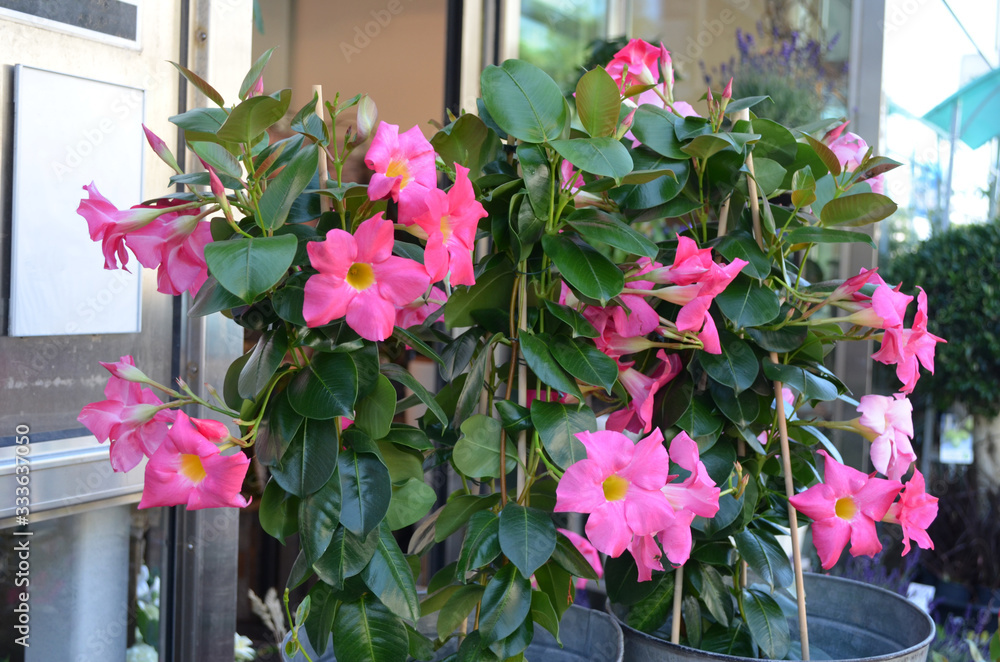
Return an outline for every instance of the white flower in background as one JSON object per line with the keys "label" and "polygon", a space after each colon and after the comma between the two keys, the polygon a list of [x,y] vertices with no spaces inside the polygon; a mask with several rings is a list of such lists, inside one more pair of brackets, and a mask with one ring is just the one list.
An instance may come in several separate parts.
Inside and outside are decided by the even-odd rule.
{"label": "white flower in background", "polygon": [[251,662],[257,658],[257,652],[253,647],[253,643],[250,638],[234,633],[235,662]]}
{"label": "white flower in background", "polygon": [[159,662],[159,656],[155,648],[145,643],[139,643],[127,649],[126,658],[126,662]]}

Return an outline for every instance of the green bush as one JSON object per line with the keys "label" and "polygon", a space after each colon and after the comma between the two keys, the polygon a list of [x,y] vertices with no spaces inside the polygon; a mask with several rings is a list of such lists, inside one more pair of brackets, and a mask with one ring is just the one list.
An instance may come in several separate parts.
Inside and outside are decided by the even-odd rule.
{"label": "green bush", "polygon": [[955,227],[925,241],[913,252],[899,256],[892,261],[885,277],[889,283],[903,282],[906,289],[919,282],[926,290],[929,307],[930,330],[949,342],[937,346],[934,375],[922,376],[916,392],[929,394],[936,407],[942,411],[958,401],[971,413],[991,417],[1000,414],[1000,219],[989,223]]}

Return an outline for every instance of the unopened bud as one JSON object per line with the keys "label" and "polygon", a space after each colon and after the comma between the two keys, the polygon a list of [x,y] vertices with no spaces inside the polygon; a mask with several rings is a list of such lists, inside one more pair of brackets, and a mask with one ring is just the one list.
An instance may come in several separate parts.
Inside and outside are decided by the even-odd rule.
{"label": "unopened bud", "polygon": [[256,81],[250,90],[247,98],[251,98],[262,95],[264,90],[263,79],[263,75],[261,75]]}
{"label": "unopened bud", "polygon": [[142,127],[147,141],[154,152],[160,159],[174,170],[177,174],[182,174],[183,172],[178,165],[175,158],[163,140],[159,137],[143,124]]}
{"label": "unopened bud", "polygon": [[723,100],[727,100],[732,99],[732,94],[733,78],[730,78],[728,82],[723,91],[722,98]]}
{"label": "unopened bud", "polygon": [[370,136],[376,125],[378,120],[378,111],[375,103],[368,95],[364,95],[359,100],[357,106],[357,141],[361,142],[365,140]]}
{"label": "unopened bud", "polygon": [[658,63],[661,79],[666,88],[666,95],[669,101],[673,102],[674,69],[673,71],[672,60],[669,51],[665,48],[661,41],[660,48],[660,56]]}

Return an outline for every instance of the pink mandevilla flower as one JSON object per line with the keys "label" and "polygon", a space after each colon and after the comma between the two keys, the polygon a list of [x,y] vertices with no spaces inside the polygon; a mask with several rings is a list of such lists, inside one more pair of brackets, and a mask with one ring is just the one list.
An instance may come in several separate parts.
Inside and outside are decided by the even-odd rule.
{"label": "pink mandevilla flower", "polygon": [[652,426],[653,408],[658,391],[681,371],[681,359],[675,354],[667,355],[661,348],[656,355],[661,361],[650,377],[631,367],[634,363],[620,364],[619,381],[631,398],[627,407],[618,409],[610,414],[606,423],[607,430],[649,433]]}
{"label": "pink mandevilla flower", "polygon": [[107,400],[84,405],[77,420],[91,431],[99,441],[110,441],[110,459],[113,470],[125,473],[136,466],[144,456],[150,456],[158,449],[167,433],[167,424],[174,421],[175,411],[159,409],[164,404],[152,391],[138,383],[117,375],[128,374],[131,378],[135,364],[132,356],[123,356],[116,364],[103,364],[112,374],[104,390]]}
{"label": "pink mandevilla flower", "polygon": [[206,261],[204,256],[205,246],[212,241],[210,224],[199,220],[195,214],[171,212],[164,214],[148,225],[129,234],[127,238],[128,244],[139,261],[144,267],[157,269],[157,291],[172,295],[178,295],[186,291],[194,295],[208,278]]}
{"label": "pink mandevilla flower", "polygon": [[88,193],[88,199],[81,199],[77,211],[87,222],[90,236],[93,241],[100,241],[105,259],[105,269],[112,270],[120,268],[126,268],[129,259],[125,243],[125,236],[150,224],[163,212],[154,208],[146,207],[137,207],[127,210],[119,210],[99,192],[95,183],[83,187]]}
{"label": "pink mandevilla flower", "polygon": [[423,324],[429,316],[441,308],[447,302],[447,294],[440,288],[433,285],[429,294],[397,309],[395,325],[404,329]]}
{"label": "pink mandevilla flower", "polygon": [[[841,163],[845,172],[852,172],[859,167],[867,154],[869,146],[861,137],[856,134],[844,131],[848,123],[846,122],[827,133],[823,140]],[[884,177],[882,174],[862,180],[870,185],[872,192],[880,194],[884,194]]]}
{"label": "pink mandevilla flower", "polygon": [[411,224],[416,216],[423,212],[429,192],[436,189],[435,152],[418,127],[413,127],[400,135],[398,126],[383,122],[378,127],[371,145],[365,157],[365,164],[374,171],[368,186],[368,195],[373,201],[391,196],[399,205],[399,222],[405,224]]}
{"label": "pink mandevilla flower", "polygon": [[360,224],[354,235],[339,229],[329,230],[325,241],[308,243],[307,249],[311,264],[320,273],[310,277],[305,286],[303,314],[308,326],[321,326],[346,315],[346,323],[366,340],[383,341],[392,334],[397,308],[411,303],[428,289],[429,279],[423,265],[408,259],[392,256],[393,225],[379,213]]}
{"label": "pink mandevilla flower", "polygon": [[905,395],[898,393],[891,397],[872,394],[862,396],[857,409],[860,414],[859,424],[867,430],[867,435],[871,440],[870,456],[874,467],[881,473],[893,480],[900,480],[917,458],[910,443],[914,433],[912,419],[912,405]]}
{"label": "pink mandevilla flower", "polygon": [[658,429],[635,444],[623,434],[611,431],[582,432],[575,435],[586,447],[587,457],[568,467],[557,487],[555,512],[589,513],[586,529],[587,537],[596,549],[615,558],[629,547],[634,537],[654,534],[668,526],[673,517],[673,511],[660,489],[666,483],[669,472],[669,458],[662,444],[662,434]]}
{"label": "pink mandevilla flower", "polygon": [[903,385],[900,390],[907,395],[912,392],[919,378],[919,364],[934,374],[934,356],[937,343],[948,341],[927,332],[927,299],[925,293],[921,288],[917,296],[918,306],[912,329],[905,329],[900,326],[886,329],[880,349],[871,358],[888,365],[896,364],[896,373]]}
{"label": "pink mandevilla flower", "polygon": [[883,518],[902,488],[898,481],[875,478],[837,462],[821,449],[819,454],[825,457],[825,481],[791,497],[790,501],[796,509],[814,520],[813,527],[813,541],[819,555],[823,569],[828,569],[835,565],[846,545],[850,542],[852,556],[865,555],[871,557],[882,549],[874,523]]}
{"label": "pink mandevilla flower", "polygon": [[926,530],[936,518],[938,511],[938,498],[926,493],[924,476],[916,468],[912,477],[905,485],[898,501],[891,506],[882,521],[901,525],[903,533],[904,556],[910,551],[910,544],[911,540],[924,549],[933,549],[934,545]]}
{"label": "pink mandevilla flower", "polygon": [[144,508],[185,504],[189,510],[222,507],[245,507],[250,502],[239,493],[251,460],[244,453],[238,452],[231,455],[222,455],[217,444],[223,442],[229,435],[225,425],[216,421],[189,418],[184,412],[178,412],[176,420],[162,445],[152,456],[146,467],[143,495],[138,507]]}
{"label": "pink mandevilla flower", "polygon": [[440,281],[450,272],[450,285],[475,285],[475,279],[471,254],[474,247],[475,236],[479,220],[487,216],[487,212],[481,203],[476,200],[473,187],[468,177],[469,170],[456,163],[456,181],[447,193],[436,189],[430,191],[425,199],[426,211],[414,219],[414,223],[426,233],[425,266],[432,283]]}
{"label": "pink mandevilla flower", "polygon": [[631,39],[629,43],[615,54],[605,69],[622,89],[636,85],[653,85],[660,81],[659,64],[662,53],[667,53],[666,57],[669,61],[669,53],[661,48],[639,39]]}

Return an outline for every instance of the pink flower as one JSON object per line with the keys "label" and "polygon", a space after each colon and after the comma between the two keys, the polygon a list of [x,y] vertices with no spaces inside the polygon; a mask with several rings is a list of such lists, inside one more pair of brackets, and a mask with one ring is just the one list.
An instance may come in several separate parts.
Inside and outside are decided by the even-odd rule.
{"label": "pink flower", "polygon": [[825,457],[825,483],[819,483],[789,499],[795,508],[813,520],[813,540],[820,558],[823,569],[829,569],[837,562],[845,546],[850,542],[852,556],[866,555],[870,557],[882,549],[878,539],[875,523],[883,518],[902,487],[898,481],[875,478],[834,461],[825,451],[820,449],[819,453]]}
{"label": "pink flower", "polygon": [[263,95],[264,87],[263,75],[260,75],[257,79],[247,94],[247,99]]}
{"label": "pink flower", "polygon": [[167,423],[174,421],[175,411],[159,409],[164,404],[152,391],[138,383],[116,376],[114,372],[129,373],[135,364],[131,356],[122,356],[118,364],[104,365],[113,373],[103,391],[107,399],[84,406],[77,420],[91,431],[100,442],[110,440],[110,460],[114,471],[127,472],[133,468],[146,456],[152,455],[161,444],[167,433]]}
{"label": "pink flower", "polygon": [[321,326],[346,315],[346,323],[366,340],[382,341],[392,335],[397,308],[409,304],[427,290],[430,281],[422,264],[408,259],[392,256],[393,234],[392,224],[379,213],[360,224],[354,236],[340,229],[329,230],[325,241],[308,243],[307,249],[311,264],[320,272],[309,278],[305,286],[303,313],[308,326]]}
{"label": "pink flower", "polygon": [[596,549],[615,558],[628,548],[634,537],[654,534],[667,526],[673,517],[672,509],[660,489],[666,482],[669,471],[669,458],[662,444],[662,434],[658,429],[635,444],[623,434],[611,431],[581,432],[576,435],[586,448],[588,458],[577,462],[568,468],[557,486],[555,512],[570,512],[589,513],[586,529],[587,537]]}
{"label": "pink flower", "polygon": [[632,368],[630,363],[619,370],[619,381],[631,397],[628,407],[617,410],[610,415],[606,424],[608,430],[650,433],[652,425],[653,408],[657,392],[681,371],[681,359],[675,354],[667,355],[661,348],[656,355],[662,360],[654,371],[652,376],[648,376]]}
{"label": "pink flower", "polygon": [[427,271],[432,283],[440,281],[451,271],[450,285],[475,285],[472,257],[476,232],[479,220],[487,216],[486,209],[475,199],[475,192],[468,177],[468,169],[456,163],[456,181],[447,194],[437,189],[430,190],[425,200],[427,210],[412,221],[424,231],[427,241],[424,257]]}
{"label": "pink flower", "polygon": [[146,467],[143,495],[138,507],[145,508],[163,506],[186,505],[189,510],[222,507],[246,507],[249,502],[239,493],[251,460],[242,452],[223,456],[216,444],[224,441],[229,432],[222,423],[189,418],[184,412],[178,412],[176,420],[164,442],[152,457]]}
{"label": "pink flower", "polygon": [[870,298],[855,291],[852,302],[838,302],[837,306],[844,309],[854,311],[844,319],[851,323],[875,328],[886,329],[894,327],[903,327],[906,309],[914,297],[905,294],[900,291],[900,286],[893,288],[887,284],[875,274],[874,278],[878,284]]}
{"label": "pink flower", "polygon": [[[604,574],[600,557],[598,552],[594,546],[584,537],[574,532],[567,529],[559,528],[558,531],[565,536],[584,557],[594,570],[599,580]],[[582,589],[586,587],[586,580],[582,578],[578,578],[576,583],[577,589]]]}
{"label": "pink flower", "polygon": [[178,165],[175,158],[164,141],[143,124],[142,127],[148,143],[158,157],[178,174],[182,174],[183,172]]}
{"label": "pink flower", "polygon": [[700,461],[699,450],[696,443],[686,432],[680,431],[670,443],[669,456],[673,462],[691,474],[679,483],[671,481],[661,488],[669,503],[676,512],[687,511],[699,516],[711,518],[718,514],[720,489],[709,476],[704,463]]}
{"label": "pink flower", "polygon": [[196,215],[186,213],[170,212],[164,214],[148,225],[127,235],[128,245],[141,263],[148,268],[157,268],[157,290],[170,295],[178,295],[186,291],[194,296],[208,277],[207,266],[204,255],[205,246],[212,241],[210,224],[199,220]]}
{"label": "pink flower", "polygon": [[874,467],[881,473],[893,480],[900,480],[917,458],[910,443],[914,433],[912,421],[912,405],[905,395],[897,393],[892,397],[877,395],[866,395],[861,397],[857,411],[861,413],[859,424],[867,430],[871,443],[870,455]]}
{"label": "pink flower", "polygon": [[905,485],[898,501],[891,506],[882,521],[901,525],[903,533],[904,556],[910,551],[910,541],[916,542],[918,546],[924,549],[934,549],[933,542],[926,531],[938,514],[938,499],[926,493],[924,476],[916,468],[912,477]]}
{"label": "pink flower", "polygon": [[101,195],[95,185],[91,184],[83,187],[88,193],[88,199],[82,199],[76,212],[87,220],[90,236],[93,241],[101,241],[105,260],[105,269],[111,270],[126,266],[128,262],[128,253],[125,246],[125,235],[151,224],[163,212],[154,208],[140,207],[127,210],[119,210],[109,201]]}
{"label": "pink flower", "polygon": [[635,536],[628,548],[637,566],[637,580],[641,582],[651,580],[653,571],[664,571],[661,559],[663,554],[654,534],[644,536]]}
{"label": "pink flower", "polygon": [[905,329],[901,326],[886,329],[880,349],[871,358],[888,365],[895,364],[897,377],[904,383],[901,392],[908,394],[912,392],[919,377],[919,364],[934,374],[934,356],[936,344],[945,340],[932,334],[927,331],[927,301],[925,293],[921,288],[918,294],[918,307],[912,329]]}
{"label": "pink flower", "polygon": [[666,58],[666,63],[670,62],[670,54],[666,50],[639,39],[632,39],[626,46],[617,52],[607,66],[606,70],[622,89],[636,85],[653,85],[660,81],[659,61],[663,53]]}
{"label": "pink flower", "polygon": [[866,299],[861,295],[857,294],[860,289],[870,282],[875,282],[878,284],[886,284],[877,273],[877,268],[870,270],[862,268],[858,275],[847,279],[833,291],[829,297],[829,302],[835,302],[845,300],[851,298],[855,301]]}
{"label": "pink flower", "polygon": [[[868,144],[859,136],[850,132],[844,132],[847,122],[830,131],[824,138],[824,141],[842,165],[845,172],[852,172],[858,168],[863,161],[869,150]],[[884,194],[884,179],[882,174],[877,176],[865,179],[874,193]]]}
{"label": "pink flower", "polygon": [[368,186],[369,198],[376,200],[391,196],[399,205],[399,221],[403,224],[410,224],[425,208],[425,199],[431,190],[436,190],[435,154],[433,148],[416,125],[400,135],[398,126],[382,122],[378,127],[374,138],[365,157],[365,164],[374,171]]}
{"label": "pink flower", "polygon": [[423,324],[430,315],[440,309],[448,299],[446,293],[435,285],[428,296],[419,298],[408,304],[397,309],[396,314],[395,326],[405,329]]}
{"label": "pink flower", "polygon": [[134,359],[131,355],[121,356],[118,362],[100,362],[101,365],[111,373],[113,377],[127,382],[144,383],[151,383],[151,379],[135,366]]}

